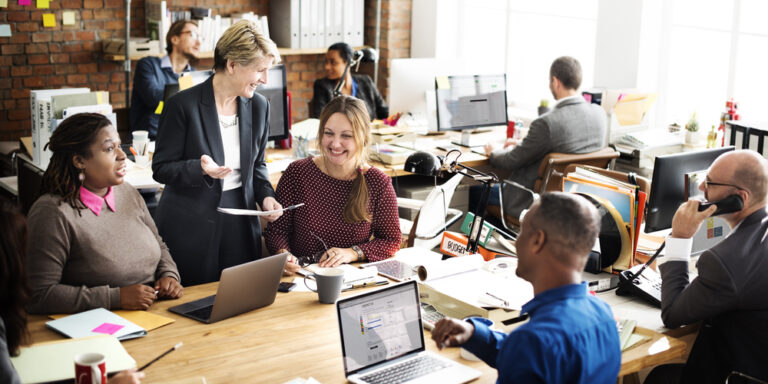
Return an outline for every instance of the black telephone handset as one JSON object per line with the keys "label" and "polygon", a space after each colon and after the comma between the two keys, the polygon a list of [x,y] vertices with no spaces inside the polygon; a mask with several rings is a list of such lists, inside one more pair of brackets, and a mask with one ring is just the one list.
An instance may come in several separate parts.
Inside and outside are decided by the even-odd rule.
{"label": "black telephone handset", "polygon": [[740,211],[743,207],[743,202],[742,198],[738,195],[733,194],[719,201],[713,202],[705,202],[699,205],[698,211],[703,211],[709,208],[713,204],[717,205],[717,210],[711,215],[713,216]]}

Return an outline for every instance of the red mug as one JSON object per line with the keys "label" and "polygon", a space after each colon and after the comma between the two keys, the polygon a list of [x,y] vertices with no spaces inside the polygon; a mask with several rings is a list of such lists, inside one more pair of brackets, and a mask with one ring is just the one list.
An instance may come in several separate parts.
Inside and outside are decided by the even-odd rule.
{"label": "red mug", "polygon": [[107,384],[107,377],[105,361],[105,355],[98,353],[85,353],[75,356],[75,380],[76,384]]}
{"label": "red mug", "polygon": [[514,121],[508,121],[506,137],[508,138],[512,138],[516,137],[514,135],[516,127],[516,122]]}

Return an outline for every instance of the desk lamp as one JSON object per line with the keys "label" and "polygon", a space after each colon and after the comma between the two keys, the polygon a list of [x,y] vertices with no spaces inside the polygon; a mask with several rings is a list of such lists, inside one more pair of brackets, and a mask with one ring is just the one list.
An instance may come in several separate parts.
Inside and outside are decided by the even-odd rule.
{"label": "desk lamp", "polygon": [[378,53],[375,49],[371,48],[364,48],[355,52],[354,52],[352,60],[347,63],[344,71],[341,77],[335,87],[333,91],[333,96],[336,97],[341,95],[341,90],[345,83],[346,74],[351,66],[355,66],[355,71],[357,71],[359,67],[360,62],[378,62]]}
{"label": "desk lamp", "polygon": [[[479,203],[475,206],[474,219],[471,225],[468,238],[467,251],[471,253],[476,253],[478,249],[478,242],[484,222],[484,216],[490,191],[493,184],[499,181],[497,175],[484,173],[470,167],[461,164],[457,161],[461,154],[460,150],[451,150],[444,156],[437,156],[429,152],[418,151],[410,155],[406,160],[404,167],[405,171],[425,176],[435,177],[443,172],[450,174],[457,173],[483,183],[483,189]],[[449,159],[454,152],[457,155],[450,161]]]}

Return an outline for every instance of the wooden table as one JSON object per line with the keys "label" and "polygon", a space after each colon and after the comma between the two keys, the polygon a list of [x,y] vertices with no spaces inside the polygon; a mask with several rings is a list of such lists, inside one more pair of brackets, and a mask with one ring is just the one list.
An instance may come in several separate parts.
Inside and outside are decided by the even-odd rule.
{"label": "wooden table", "polygon": [[[146,370],[146,383],[175,381],[182,382],[201,382],[200,377],[205,377],[208,383],[249,382],[282,383],[298,377],[313,377],[323,383],[345,382],[335,306],[320,304],[315,293],[307,292],[279,293],[273,305],[212,324],[204,324],[169,312],[166,308],[214,294],[218,282],[185,288],[184,297],[178,300],[156,302],[148,311],[175,319],[175,323],[150,331],[146,337],[126,341],[122,344],[140,366],[179,342],[184,342],[183,347],[165,357]],[[685,343],[669,336],[642,329],[639,331],[651,334],[654,338],[623,353],[620,375],[625,375],[667,361],[681,357],[685,350]],[[482,383],[494,383],[497,377],[496,370],[481,362],[473,362],[459,358],[459,348],[449,348],[439,352],[430,338],[430,333],[425,331],[426,348],[479,370],[484,374],[475,382]],[[32,343],[63,339],[43,324],[50,319],[43,316],[29,316],[29,326]],[[342,296],[357,294],[363,290],[344,292]]]}

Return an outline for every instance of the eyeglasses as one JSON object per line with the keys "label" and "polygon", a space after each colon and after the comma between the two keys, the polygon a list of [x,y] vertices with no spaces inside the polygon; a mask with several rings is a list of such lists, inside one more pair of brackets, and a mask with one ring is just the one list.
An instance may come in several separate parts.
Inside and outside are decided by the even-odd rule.
{"label": "eyeglasses", "polygon": [[707,189],[712,186],[723,186],[732,187],[736,188],[740,190],[744,189],[740,187],[732,184],[722,183],[713,182],[706,178],[703,182],[704,188]]}
{"label": "eyeglasses", "polygon": [[322,239],[311,231],[309,233],[319,241],[322,245],[325,251],[321,251],[314,254],[310,256],[303,256],[297,258],[298,263],[301,267],[305,267],[313,264],[318,263],[323,254],[327,253],[329,251],[327,246]]}
{"label": "eyeglasses", "polygon": [[201,37],[198,31],[183,31],[185,32],[181,32],[179,35],[187,34],[187,33],[189,34],[191,39],[196,40],[200,40],[200,36]]}

